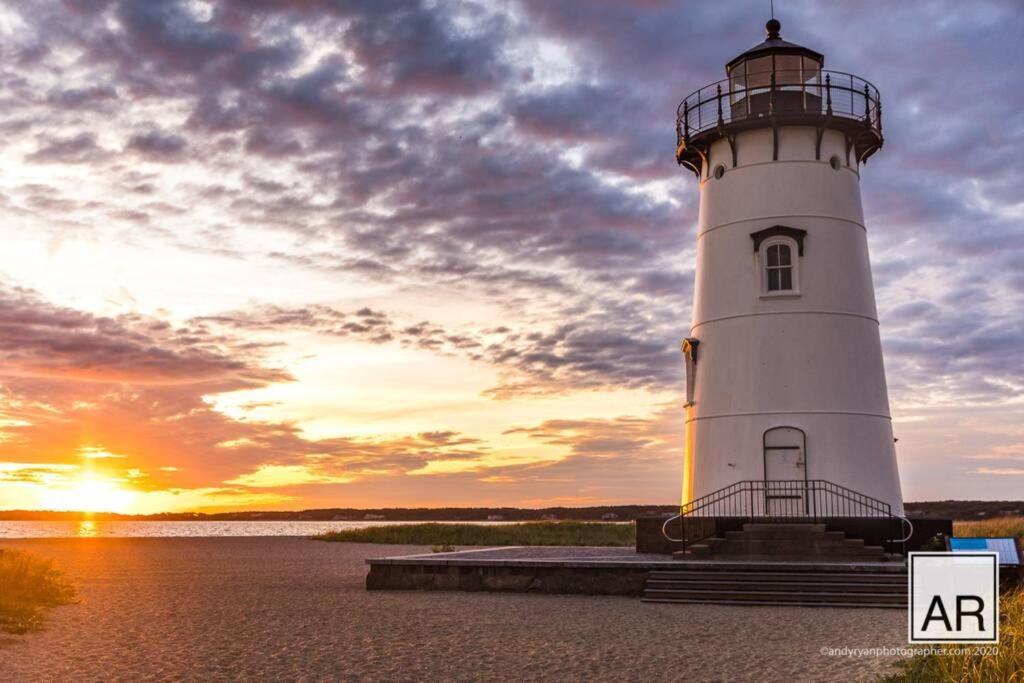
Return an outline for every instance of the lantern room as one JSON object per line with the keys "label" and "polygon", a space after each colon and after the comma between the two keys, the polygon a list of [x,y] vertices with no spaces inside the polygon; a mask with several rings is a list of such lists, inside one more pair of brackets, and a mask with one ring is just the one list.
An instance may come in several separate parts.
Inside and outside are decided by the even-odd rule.
{"label": "lantern room", "polygon": [[773,18],[766,25],[767,37],[763,42],[737,56],[726,64],[727,78],[703,87],[686,97],[677,109],[677,160],[700,177],[706,176],[708,154],[713,143],[724,138],[728,140],[735,166],[738,134],[746,130],[768,128],[772,130],[777,155],[779,128],[786,126],[809,126],[816,130],[819,149],[824,129],[836,130],[842,133],[846,142],[846,164],[861,164],[883,145],[880,95],[878,90],[868,81],[848,73],[824,70],[824,55],[813,50],[782,39],[780,35],[781,23]]}
{"label": "lantern room", "polygon": [[821,78],[824,56],[808,48],[780,39],[781,22],[773,19],[766,23],[767,37],[765,41],[736,57],[726,65],[729,84],[730,106],[733,119],[751,116],[765,116],[774,112],[797,111],[821,111]]}

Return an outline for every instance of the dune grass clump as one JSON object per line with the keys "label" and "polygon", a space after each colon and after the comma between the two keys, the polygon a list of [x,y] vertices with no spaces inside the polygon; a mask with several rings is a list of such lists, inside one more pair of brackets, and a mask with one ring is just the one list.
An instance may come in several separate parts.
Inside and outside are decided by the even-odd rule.
{"label": "dune grass clump", "polygon": [[1020,538],[1024,537],[1024,517],[1018,516],[1007,516],[981,520],[961,521],[954,521],[954,535],[961,537],[1013,537]]}
{"label": "dune grass clump", "polygon": [[316,540],[340,542],[423,545],[445,548],[460,546],[629,546],[635,545],[635,529],[633,524],[567,522],[532,522],[502,525],[486,525],[431,523],[380,526],[329,532],[314,536]]}
{"label": "dune grass clump", "polygon": [[1000,640],[997,651],[993,647],[952,644],[937,646],[940,650],[937,654],[919,655],[905,660],[899,664],[900,672],[882,679],[887,683],[988,683],[997,681],[1009,683],[1019,683],[1024,680],[1024,588],[1014,592],[1002,595],[1000,602]]}
{"label": "dune grass clump", "polygon": [[30,553],[0,548],[0,631],[18,634],[38,629],[42,624],[49,608],[74,602],[77,590],[51,560],[44,559]]}

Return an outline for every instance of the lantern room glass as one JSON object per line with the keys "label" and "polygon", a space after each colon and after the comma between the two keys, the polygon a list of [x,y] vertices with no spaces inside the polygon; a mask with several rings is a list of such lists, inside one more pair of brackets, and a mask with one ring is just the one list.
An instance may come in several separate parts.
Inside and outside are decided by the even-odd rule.
{"label": "lantern room glass", "polygon": [[730,103],[733,118],[767,113],[757,101],[766,98],[772,88],[774,74],[774,87],[776,91],[789,91],[784,108],[791,111],[797,109],[805,112],[821,110],[822,90],[821,72],[823,64],[814,58],[798,54],[768,54],[749,58],[737,63],[729,72]]}

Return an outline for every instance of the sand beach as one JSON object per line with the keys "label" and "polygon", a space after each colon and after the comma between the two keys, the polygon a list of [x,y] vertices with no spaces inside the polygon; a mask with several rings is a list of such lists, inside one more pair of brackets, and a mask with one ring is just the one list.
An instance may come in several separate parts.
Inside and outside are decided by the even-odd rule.
{"label": "sand beach", "polygon": [[0,636],[0,680],[8,681],[433,680],[661,680],[715,681],[870,680],[887,671],[891,658],[822,656],[821,648],[899,646],[905,642],[905,614],[901,610],[781,608],[643,604],[635,598],[474,593],[368,592],[364,587],[366,557],[425,551],[420,547],[320,543],[301,538],[244,538],[18,539],[0,543],[56,559],[80,587],[81,604],[55,609],[43,631],[25,636]]}

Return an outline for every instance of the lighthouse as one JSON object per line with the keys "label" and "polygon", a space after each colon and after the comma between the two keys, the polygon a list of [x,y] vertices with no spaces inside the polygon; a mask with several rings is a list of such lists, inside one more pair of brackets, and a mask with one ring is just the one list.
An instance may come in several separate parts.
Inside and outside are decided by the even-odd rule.
{"label": "lighthouse", "polygon": [[726,79],[697,90],[678,106],[676,161],[695,174],[700,192],[695,293],[691,328],[682,345],[686,370],[686,449],[683,482],[683,504],[710,498],[740,482],[764,481],[763,497],[748,514],[772,514],[774,510],[808,510],[816,503],[814,487],[834,486],[839,504],[856,495],[885,504],[898,516],[903,510],[860,188],[865,163],[883,146],[881,101],[873,84],[849,73],[825,70],[823,54],[780,38],[781,23],[773,19],[766,24],[767,39],[725,64]]}

